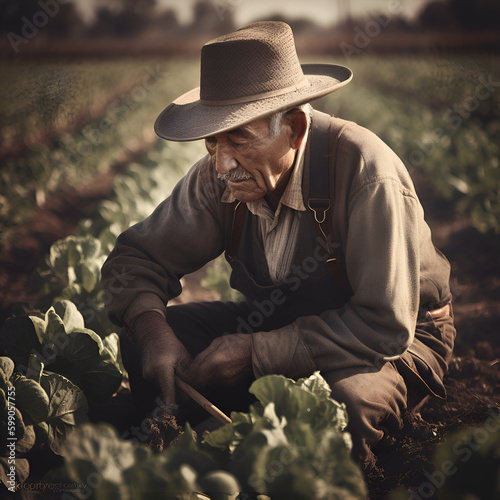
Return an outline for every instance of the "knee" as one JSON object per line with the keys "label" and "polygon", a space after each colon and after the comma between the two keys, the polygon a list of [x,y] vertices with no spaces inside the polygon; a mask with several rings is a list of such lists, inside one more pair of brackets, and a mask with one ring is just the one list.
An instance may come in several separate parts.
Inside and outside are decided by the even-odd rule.
{"label": "knee", "polygon": [[368,402],[365,400],[362,395],[356,392],[355,388],[349,387],[349,384],[337,382],[330,386],[332,391],[331,396],[329,396],[338,402],[345,404],[348,418],[348,430],[351,434],[362,435],[366,433],[366,429],[370,429],[374,425],[370,421],[373,414],[370,410]]}
{"label": "knee", "polygon": [[345,403],[348,419],[348,430],[353,436],[354,441],[358,437],[371,446],[383,437],[384,433],[381,429],[382,426],[394,432],[401,426],[401,413],[406,409],[406,386],[402,378],[396,370],[388,366],[382,370],[371,373],[349,373],[342,378],[334,373],[330,376],[324,376],[331,388],[331,397],[340,403]]}

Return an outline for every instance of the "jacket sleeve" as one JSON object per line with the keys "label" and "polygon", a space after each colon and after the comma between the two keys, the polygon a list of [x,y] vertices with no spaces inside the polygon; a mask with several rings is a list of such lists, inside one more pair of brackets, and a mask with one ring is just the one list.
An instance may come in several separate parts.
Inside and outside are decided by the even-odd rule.
{"label": "jacket sleeve", "polygon": [[198,269],[222,253],[224,239],[217,215],[217,204],[223,188],[214,175],[209,158],[205,157],[192,167],[189,173],[176,185],[170,197],[160,204],[149,217],[123,232],[117,239],[115,246],[102,268],[102,285],[105,292],[105,305],[111,320],[120,326],[124,324],[130,325],[131,321],[142,313],[152,309],[166,314],[166,303],[180,294],[182,288],[180,282],[181,277]]}
{"label": "jacket sleeve", "polygon": [[[359,162],[355,179],[350,179],[342,188],[347,190],[344,233],[342,237],[347,272],[354,294],[342,308],[328,310],[317,316],[300,317],[292,324],[270,332],[258,332],[253,335],[253,365],[255,376],[261,376],[270,373],[283,373],[292,377],[303,376],[315,370],[327,371],[352,367],[379,367],[403,354],[413,341],[420,298],[420,236],[423,212],[404,168],[399,159],[380,141],[368,155],[358,154],[358,159],[350,159],[354,154],[346,151],[338,168],[348,168],[348,163]],[[392,168],[386,164],[380,169],[379,162],[390,162],[399,166]]]}

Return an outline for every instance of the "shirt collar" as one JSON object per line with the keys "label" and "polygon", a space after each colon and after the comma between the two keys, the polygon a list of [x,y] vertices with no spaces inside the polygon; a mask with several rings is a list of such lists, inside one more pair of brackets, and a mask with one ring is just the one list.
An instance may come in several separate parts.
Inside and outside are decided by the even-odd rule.
{"label": "shirt collar", "polygon": [[[292,169],[293,169],[287,186],[281,198],[279,205],[285,205],[297,211],[304,211],[306,210],[303,199],[302,190],[302,183],[304,164],[304,155],[309,133],[309,127],[308,127],[301,145],[297,152]],[[232,203],[236,201],[229,188],[226,188],[222,196],[221,201],[224,203]],[[247,203],[248,208],[253,212],[258,210],[264,201],[264,198],[251,202]]]}

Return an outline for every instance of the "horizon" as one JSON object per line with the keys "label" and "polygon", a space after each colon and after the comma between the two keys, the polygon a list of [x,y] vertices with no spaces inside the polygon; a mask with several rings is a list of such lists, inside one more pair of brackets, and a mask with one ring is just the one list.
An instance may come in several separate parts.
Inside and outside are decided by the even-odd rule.
{"label": "horizon", "polygon": [[[211,0],[212,5],[222,21],[226,13],[231,12],[236,25],[241,26],[258,19],[275,15],[284,15],[290,19],[308,19],[322,26],[330,26],[340,22],[350,16],[354,18],[366,16],[373,12],[388,12],[392,15],[398,15],[411,20],[430,0],[310,0],[306,2],[298,0]],[[181,3],[176,0],[157,0],[158,7],[162,10],[171,9],[176,12],[180,24],[189,24],[192,20],[193,7],[197,0],[185,0]],[[92,20],[95,9],[98,5],[99,0],[88,0],[84,2],[74,2],[77,8],[87,22]]]}

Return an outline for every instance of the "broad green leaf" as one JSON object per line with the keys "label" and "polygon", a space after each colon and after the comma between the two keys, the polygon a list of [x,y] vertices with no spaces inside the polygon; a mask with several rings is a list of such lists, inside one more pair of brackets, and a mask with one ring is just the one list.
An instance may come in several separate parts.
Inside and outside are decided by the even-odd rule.
{"label": "broad green leaf", "polygon": [[[100,354],[102,350],[102,339],[92,330],[85,328],[84,319],[74,303],[68,300],[61,300],[48,310],[46,315],[47,321],[47,327],[50,327],[50,320],[53,324],[53,332],[60,332],[58,326],[62,323],[64,333],[69,334],[74,332],[78,332],[89,336],[97,345]],[[53,338],[50,333],[45,335],[49,342],[54,342]]]}
{"label": "broad green leaf", "polygon": [[67,335],[65,344],[56,362],[53,366],[53,370],[64,375],[78,385],[85,393],[91,403],[100,403],[114,394],[120,385],[123,377],[120,371],[113,363],[105,361],[100,353],[103,349],[102,339],[89,329],[82,332],[75,331]]}
{"label": "broad green leaf", "polygon": [[100,274],[99,270],[97,266],[82,262],[79,268],[81,278],[81,282],[84,289],[90,294],[95,288],[99,281]]}
{"label": "broad green leaf", "polygon": [[[72,286],[76,283],[78,279],[74,264],[67,266],[64,282],[65,281],[70,287]],[[70,259],[73,261],[74,259],[75,258]]]}
{"label": "broad green leaf", "polygon": [[235,427],[234,424],[226,424],[213,431],[209,432],[205,432],[203,438],[203,442],[215,448],[226,449],[233,440]]}
{"label": "broad green leaf", "polygon": [[123,471],[124,482],[127,486],[130,493],[131,498],[140,498],[146,500],[164,499],[168,500],[189,498],[181,492],[190,492],[197,491],[197,485],[195,481],[197,474],[193,467],[185,463],[178,463],[175,469],[169,471],[165,470],[165,458],[160,455],[144,460],[140,460],[136,457],[136,462],[134,466]]}
{"label": "broad green leaf", "polygon": [[78,310],[76,306],[73,302],[67,300],[63,300],[54,304],[53,308],[55,313],[59,316],[64,325],[65,331],[68,333],[85,328],[84,319],[82,315]]}
{"label": "broad green leaf", "polygon": [[324,398],[329,397],[331,393],[331,389],[325,379],[321,376],[319,371],[315,371],[314,374],[309,377],[297,380],[296,385],[300,388],[306,390],[319,397]]}
{"label": "broad green leaf", "polygon": [[0,357],[0,388],[6,390],[11,385],[10,381],[10,377],[11,377],[14,371],[14,362],[8,357]]}
{"label": "broad green leaf", "polygon": [[26,425],[24,434],[22,438],[16,441],[16,463],[17,461],[17,457],[22,457],[26,455],[34,446],[36,441],[36,437],[33,425]]}
{"label": "broad green leaf", "polygon": [[58,350],[61,348],[61,343],[64,343],[64,338],[66,331],[63,321],[59,315],[55,311],[54,307],[51,307],[47,312],[45,318],[45,330],[42,339],[42,343],[47,345],[54,344]]}
{"label": "broad green leaf", "polygon": [[14,378],[13,383],[15,388],[16,406],[25,415],[27,414],[31,420],[31,423],[36,424],[47,419],[49,412],[49,398],[46,392],[39,383],[24,376],[20,375]]}
{"label": "broad green leaf", "polygon": [[102,355],[104,360],[109,361],[113,363],[117,363],[119,354],[119,336],[115,333],[111,333],[102,339],[103,347]]}
{"label": "broad green leaf", "polygon": [[279,419],[276,413],[274,403],[269,403],[264,410],[263,419],[264,424],[261,426],[257,424],[256,429],[266,437],[268,444],[272,447],[289,444],[283,429],[287,423],[285,418]]}
{"label": "broad green leaf", "polygon": [[[100,483],[93,491],[93,497],[97,500],[115,498],[139,498],[144,499],[167,498],[166,494],[169,488],[173,487],[180,491],[179,486],[185,486],[186,482],[183,476],[190,476],[184,472],[182,462],[177,462],[174,470],[170,473],[165,466],[167,460],[165,454],[154,455],[150,449],[138,446],[129,441],[123,441],[118,436],[115,429],[108,424],[104,423],[96,425],[85,424],[78,427],[68,436],[62,447],[61,452],[65,458],[64,470],[69,479],[76,482],[84,482],[92,474],[99,474]],[[190,475],[197,477],[195,473]],[[192,482],[189,486],[195,486]]]}
{"label": "broad green leaf", "polygon": [[53,244],[47,261],[47,265],[53,278],[56,278],[62,290],[59,291],[60,296],[70,299],[75,300],[82,294],[92,294],[100,288],[100,268],[105,260],[106,256],[99,240],[90,236],[86,237],[81,237],[70,236]]}
{"label": "broad green leaf", "polygon": [[316,487],[319,498],[327,498],[336,496],[342,498],[365,499],[367,494],[366,488],[360,468],[351,457],[350,452],[351,446],[349,433],[341,433],[334,429],[330,429],[323,434],[313,457],[312,464],[317,473]]}
{"label": "broad green leaf", "polygon": [[321,441],[324,431],[318,432],[309,422],[305,422],[301,420],[295,419],[287,423],[287,424],[284,430],[288,438],[289,442],[293,443],[293,446],[299,450],[305,455],[314,455],[319,441]]}
{"label": "broad green leaf", "polygon": [[250,393],[255,395],[265,408],[270,402],[274,403],[276,408],[280,409],[285,406],[290,394],[290,390],[293,385],[293,380],[280,375],[269,375],[271,376],[262,377],[254,381],[249,390]]}
{"label": "broad green leaf", "polygon": [[75,266],[83,259],[91,260],[97,258],[101,253],[101,246],[98,239],[91,237],[82,237],[70,236],[66,238],[58,241],[51,246],[48,262],[51,268],[57,273],[62,276],[66,275],[68,267]]}
{"label": "broad green leaf", "polygon": [[87,421],[88,406],[85,396],[81,390],[70,381],[61,375],[48,372],[43,372],[41,382],[42,387],[46,392],[49,399],[49,409],[48,416],[46,420],[49,426],[48,433],[48,443],[53,452],[60,455],[61,447],[67,432],[75,426],[83,423]]}
{"label": "broad green leaf", "polygon": [[[311,474],[302,462],[299,451],[294,447],[287,445],[282,445],[277,447],[267,447],[263,449],[261,453],[256,456],[249,479],[249,484],[255,489],[260,492],[265,493],[275,492],[271,498],[291,498],[296,499],[314,498],[312,491],[313,482],[311,476]],[[303,496],[304,488],[308,493],[308,497]],[[296,473],[297,477],[293,478]]]}
{"label": "broad green leaf", "polygon": [[260,378],[253,383],[249,390],[265,405],[274,400],[277,415],[286,417],[290,421],[297,419],[310,423],[317,431],[334,425],[339,431],[344,429],[347,424],[347,415],[344,406],[328,397],[329,387],[320,374],[317,372],[307,379],[301,379],[296,382],[283,376],[273,375]]}
{"label": "broad green leaf", "polygon": [[271,375],[271,376],[259,378],[250,387],[249,392],[255,395],[265,407],[273,401],[276,411],[279,416],[284,416],[288,419],[301,418],[308,418],[312,408],[317,405],[318,399],[312,394],[296,385],[293,380],[277,375]]}
{"label": "broad green leaf", "polygon": [[[70,433],[61,448],[61,453],[66,459],[66,463],[71,463],[76,473],[82,478],[86,475],[90,468],[96,470],[101,474],[103,479],[119,484],[123,481],[122,471],[131,467],[135,464],[135,446],[129,441],[120,440],[115,429],[107,423],[95,424],[83,424]],[[144,459],[148,459],[152,454],[148,448]]]}
{"label": "broad green leaf", "polygon": [[70,334],[74,333],[75,334],[81,335],[85,335],[91,339],[96,344],[98,351],[99,354],[101,354],[103,350],[104,347],[102,338],[96,333],[92,330],[86,328],[82,328],[82,329],[75,330],[71,332],[67,332]]}
{"label": "broad green leaf", "polygon": [[[29,352],[36,352],[39,360],[53,371],[61,374],[80,386],[92,403],[100,403],[114,394],[120,385],[123,376],[117,365],[118,341],[116,334],[108,339],[107,344],[110,350],[105,350],[101,337],[91,330],[84,327],[83,317],[71,301],[60,301],[48,310],[43,321],[36,317],[15,318],[6,324],[6,333],[3,337],[6,351],[18,356],[13,360],[28,369]],[[39,374],[31,370],[30,378],[36,378]],[[18,339],[23,339],[25,343],[16,343]],[[41,345],[39,339],[43,340]]]}

